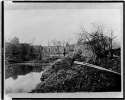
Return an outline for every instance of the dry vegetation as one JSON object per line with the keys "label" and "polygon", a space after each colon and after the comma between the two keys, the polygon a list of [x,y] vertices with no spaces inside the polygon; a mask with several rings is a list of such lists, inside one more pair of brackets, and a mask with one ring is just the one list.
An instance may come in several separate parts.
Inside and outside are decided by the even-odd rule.
{"label": "dry vegetation", "polygon": [[97,69],[86,66],[77,65],[73,64],[73,66],[69,65],[70,62],[71,64],[72,59],[71,57],[67,57],[62,60],[56,63],[52,66],[51,66],[45,70],[41,77],[41,83],[39,83],[36,87],[31,93],[38,93],[55,92],[86,92],[84,91],[91,92],[89,91],[93,92],[115,91],[120,91],[121,89],[121,84],[120,80],[121,76],[120,75],[109,72],[102,70]]}
{"label": "dry vegetation", "polygon": [[[56,47],[57,51],[56,55],[50,56],[48,52],[37,52],[39,53],[39,57],[33,56],[32,54],[28,55],[25,45],[20,50],[24,51],[20,55],[20,53],[16,54],[12,54],[8,57],[12,59],[10,60],[19,61],[32,61],[35,63],[43,64],[50,63],[52,64],[43,68],[43,73],[41,77],[41,83],[38,84],[35,89],[32,90],[31,93],[39,93],[44,92],[42,93],[49,92],[82,92],[86,91],[91,92],[98,92],[103,91],[101,92],[108,91],[121,91],[121,75],[112,73],[107,71],[101,70],[87,66],[79,65],[74,64],[73,62],[76,61],[85,62],[97,65],[116,72],[121,73],[121,65],[120,48],[116,49],[113,48],[113,41],[116,37],[117,36],[113,36],[113,31],[107,31],[109,32],[104,31],[103,27],[99,26],[92,32],[87,32],[82,26],[81,28],[81,32],[77,33],[78,38],[78,42],[75,44],[74,51],[66,51],[66,42],[63,41],[62,43],[60,41],[52,40],[54,47]],[[60,55],[60,51],[61,43],[62,45],[63,56]],[[30,50],[31,54],[34,50],[32,45]],[[41,65],[38,66],[41,67]]]}

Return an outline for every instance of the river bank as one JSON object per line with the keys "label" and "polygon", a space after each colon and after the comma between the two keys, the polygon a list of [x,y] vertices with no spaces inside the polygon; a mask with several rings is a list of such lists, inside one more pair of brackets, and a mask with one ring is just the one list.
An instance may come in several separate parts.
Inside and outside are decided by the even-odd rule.
{"label": "river bank", "polygon": [[121,91],[121,75],[112,73],[107,71],[102,70],[90,67],[81,65],[73,64],[73,66],[70,65],[70,64],[72,60],[70,57],[68,57],[56,63],[52,66],[49,67],[45,70],[44,71],[41,77],[41,82],[29,93],[45,93],[62,92],[106,92],[117,91]]}
{"label": "river bank", "polygon": [[[5,72],[5,79],[10,81],[12,85],[8,86],[7,84],[7,93],[15,92],[19,92],[38,93],[45,93],[62,92],[60,93],[67,92],[101,92],[120,91],[121,89],[121,84],[120,65],[120,60],[115,58],[114,61],[112,58],[112,63],[110,59],[105,65],[105,61],[101,62],[98,62],[102,65],[102,69],[105,68],[112,71],[115,71],[120,74],[119,75],[105,70],[101,70],[97,68],[93,68],[85,65],[81,65],[73,63],[73,65],[71,65],[72,59],[70,56],[67,56],[60,59],[55,60],[48,63],[41,63],[40,61],[36,61],[34,62],[30,61],[29,63],[18,63],[6,65]],[[16,83],[18,88],[16,89],[13,88]],[[27,90],[24,89],[25,86],[29,85],[27,86],[29,86]],[[91,63],[91,60],[88,62]],[[25,84],[26,85],[21,85],[21,84]],[[7,80],[6,83],[8,84]],[[34,75],[35,79],[33,77]],[[20,84],[17,83],[19,82]],[[32,83],[34,84],[29,84]]]}

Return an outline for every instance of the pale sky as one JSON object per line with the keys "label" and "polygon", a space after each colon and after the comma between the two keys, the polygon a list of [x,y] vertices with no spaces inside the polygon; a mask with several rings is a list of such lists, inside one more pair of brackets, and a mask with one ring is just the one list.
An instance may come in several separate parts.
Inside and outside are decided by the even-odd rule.
{"label": "pale sky", "polygon": [[63,40],[67,41],[71,38],[70,43],[75,43],[76,41],[76,35],[73,33],[76,33],[80,31],[80,27],[81,23],[89,32],[91,30],[93,22],[105,24],[108,28],[113,30],[115,36],[118,35],[117,39],[116,37],[116,42],[120,42],[121,41],[120,37],[122,33],[123,26],[122,25],[123,22],[122,17],[123,16],[121,10],[119,9],[45,9],[41,10],[5,10],[5,14],[4,16],[5,22],[4,20],[5,34],[5,38],[7,42],[9,38],[18,37],[20,43],[30,43],[33,38],[35,37],[34,44],[39,44],[46,45],[48,44],[48,40],[50,41],[54,39],[59,40]]}

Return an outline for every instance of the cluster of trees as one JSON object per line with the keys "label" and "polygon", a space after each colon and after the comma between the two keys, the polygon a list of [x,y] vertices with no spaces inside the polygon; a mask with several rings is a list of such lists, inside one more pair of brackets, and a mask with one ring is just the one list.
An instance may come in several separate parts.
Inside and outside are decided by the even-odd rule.
{"label": "cluster of trees", "polygon": [[5,43],[5,53],[8,54],[16,55],[17,54],[21,54],[26,55],[27,53],[31,53],[35,50],[34,49],[31,45],[25,43],[23,44],[15,44],[9,43]]}
{"label": "cluster of trees", "polygon": [[5,56],[7,61],[9,62],[13,62],[24,61],[29,60],[33,58],[34,57],[26,54],[33,53],[34,51],[34,47],[32,45],[25,43],[21,43],[23,44],[19,43],[19,39],[16,37],[14,38],[9,42],[5,42]]}
{"label": "cluster of trees", "polygon": [[77,44],[83,46],[83,44],[86,44],[92,51],[94,55],[93,59],[94,63],[97,63],[95,62],[104,58],[106,59],[109,58],[113,58],[113,40],[118,36],[114,36],[112,29],[111,31],[105,31],[105,28],[102,26],[97,26],[93,32],[87,32],[82,26],[81,28],[81,32],[77,33],[78,39],[78,40]]}

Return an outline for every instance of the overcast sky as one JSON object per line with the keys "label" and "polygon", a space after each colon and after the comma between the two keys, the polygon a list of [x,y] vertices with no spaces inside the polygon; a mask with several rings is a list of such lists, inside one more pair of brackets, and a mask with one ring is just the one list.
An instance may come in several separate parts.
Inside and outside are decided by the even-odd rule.
{"label": "overcast sky", "polygon": [[4,20],[5,34],[5,38],[7,42],[9,38],[11,39],[14,37],[18,37],[20,43],[30,43],[33,38],[35,37],[34,44],[39,44],[46,45],[48,44],[48,40],[50,41],[54,39],[59,40],[63,40],[67,41],[70,39],[71,39],[70,43],[75,43],[76,41],[76,35],[73,33],[76,33],[80,31],[80,27],[81,23],[89,32],[92,28],[92,24],[93,22],[105,24],[108,28],[113,30],[114,31],[114,35],[118,35],[117,39],[115,40],[119,43],[121,39],[120,38],[122,30],[122,13],[120,9],[45,9],[41,10],[5,10],[5,14],[4,16],[5,22]]}

